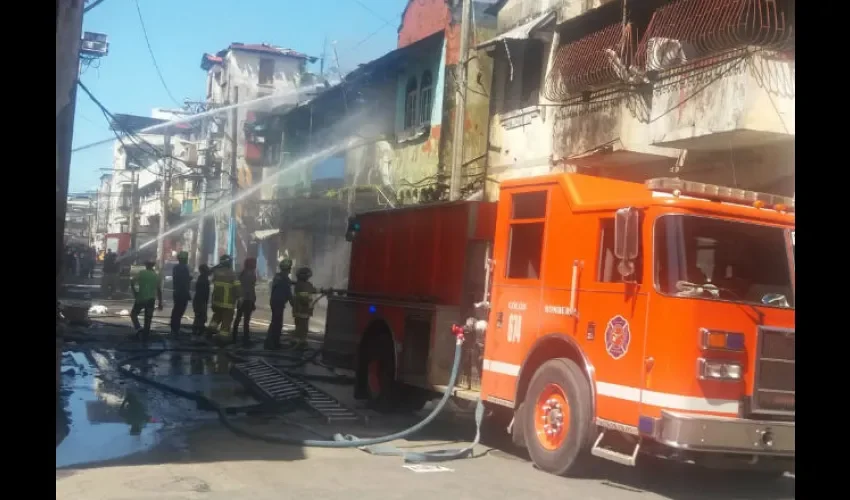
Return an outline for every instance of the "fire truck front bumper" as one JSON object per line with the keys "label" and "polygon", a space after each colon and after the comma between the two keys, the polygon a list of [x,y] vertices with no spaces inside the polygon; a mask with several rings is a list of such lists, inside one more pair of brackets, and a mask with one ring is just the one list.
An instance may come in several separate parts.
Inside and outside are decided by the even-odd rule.
{"label": "fire truck front bumper", "polygon": [[676,449],[689,451],[791,457],[795,457],[795,423],[688,414],[662,411],[661,418],[655,421],[654,438],[659,443]]}

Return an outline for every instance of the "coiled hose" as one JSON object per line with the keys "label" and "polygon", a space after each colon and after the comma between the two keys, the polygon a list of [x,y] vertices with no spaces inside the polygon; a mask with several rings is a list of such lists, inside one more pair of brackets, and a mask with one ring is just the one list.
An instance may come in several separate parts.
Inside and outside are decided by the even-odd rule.
{"label": "coiled hose", "polygon": [[458,334],[456,344],[452,369],[447,389],[434,409],[421,421],[409,428],[386,436],[362,439],[352,435],[335,434],[332,440],[321,440],[301,439],[261,434],[247,429],[231,421],[228,414],[235,410],[221,407],[214,401],[200,394],[189,392],[157,381],[136,373],[125,367],[130,361],[157,356],[166,350],[156,351],[120,361],[117,368],[121,374],[161,390],[195,402],[202,408],[209,409],[217,412],[220,422],[233,433],[242,437],[270,443],[306,447],[327,448],[357,448],[373,455],[386,456],[401,456],[407,463],[439,462],[469,457],[473,455],[473,450],[480,440],[480,429],[484,413],[484,407],[482,401],[478,399],[475,411],[476,435],[471,445],[461,449],[450,449],[419,452],[411,452],[392,447],[381,447],[375,446],[407,437],[417,433],[434,420],[447,404],[457,380],[460,365],[463,336]]}

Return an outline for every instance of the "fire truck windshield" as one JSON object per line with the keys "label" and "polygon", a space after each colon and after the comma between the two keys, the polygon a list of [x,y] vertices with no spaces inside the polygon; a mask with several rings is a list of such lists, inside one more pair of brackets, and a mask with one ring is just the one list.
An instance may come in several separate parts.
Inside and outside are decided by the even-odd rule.
{"label": "fire truck windshield", "polygon": [[659,217],[654,228],[655,263],[655,283],[658,290],[665,295],[727,301],[784,308],[795,308],[786,233],[783,228],[697,216],[673,214]]}

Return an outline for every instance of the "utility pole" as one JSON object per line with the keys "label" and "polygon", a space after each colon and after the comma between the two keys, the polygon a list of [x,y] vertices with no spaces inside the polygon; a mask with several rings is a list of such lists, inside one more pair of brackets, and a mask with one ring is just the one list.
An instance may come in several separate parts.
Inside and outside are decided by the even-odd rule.
{"label": "utility pole", "polygon": [[324,36],[323,43],[322,54],[320,60],[320,79],[324,79],[324,73],[326,53],[327,41],[327,35]]}
{"label": "utility pole", "polygon": [[160,202],[160,211],[159,226],[157,240],[157,262],[158,272],[162,281],[163,277],[165,260],[165,240],[164,236],[167,228],[167,218],[170,206],[171,170],[171,135],[168,131],[164,136],[164,148],[166,157],[164,162],[160,162],[161,191]]}
{"label": "utility pole", "polygon": [[56,178],[55,203],[56,228],[55,241],[56,273],[56,292],[58,297],[63,265],[65,218],[73,136],[77,81],[80,65],[79,55],[81,42],[84,2],[81,0],[57,2],[56,33]]}
{"label": "utility pole", "polygon": [[195,266],[198,266],[203,263],[207,263],[206,254],[204,251],[204,235],[206,214],[205,216],[204,212],[206,204],[207,179],[205,171],[202,175],[200,187],[199,214],[201,214],[198,218],[198,226],[196,232],[195,261]]}
{"label": "utility pole", "polygon": [[467,80],[468,48],[470,22],[471,0],[462,0],[461,35],[459,61],[456,67],[456,88],[455,111],[453,129],[453,157],[450,181],[450,188],[449,193],[451,201],[458,200],[460,196],[460,187],[463,164],[463,144],[467,91]]}
{"label": "utility pole", "polygon": [[131,179],[130,211],[129,222],[130,244],[130,249],[128,253],[135,259],[135,256],[137,248],[137,236],[138,230],[137,226],[138,194],[138,189],[137,168],[130,169]]}
{"label": "utility pole", "polygon": [[[231,151],[232,149],[230,171],[232,199],[234,201],[239,191],[238,180],[237,154],[238,148],[238,113],[239,91],[238,86],[233,86],[233,99],[231,104],[234,105],[231,111]],[[228,249],[228,253],[235,262],[237,261],[236,250],[236,240],[237,233],[236,226],[236,203],[232,201],[230,208],[229,240]]]}

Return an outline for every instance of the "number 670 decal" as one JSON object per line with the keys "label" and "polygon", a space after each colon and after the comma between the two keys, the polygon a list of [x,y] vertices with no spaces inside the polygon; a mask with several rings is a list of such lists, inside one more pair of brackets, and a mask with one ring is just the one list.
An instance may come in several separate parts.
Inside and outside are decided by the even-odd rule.
{"label": "number 670 decal", "polygon": [[518,314],[510,314],[508,318],[507,339],[509,343],[519,343],[521,339],[522,320],[522,316]]}

